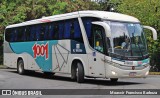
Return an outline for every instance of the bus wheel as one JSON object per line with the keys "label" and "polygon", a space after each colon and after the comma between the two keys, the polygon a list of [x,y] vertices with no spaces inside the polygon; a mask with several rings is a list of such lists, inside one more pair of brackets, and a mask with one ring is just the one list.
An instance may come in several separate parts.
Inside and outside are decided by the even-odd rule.
{"label": "bus wheel", "polygon": [[71,69],[71,78],[72,80],[76,80],[76,65],[77,67],[76,62],[73,62]]}
{"label": "bus wheel", "polygon": [[118,78],[111,78],[111,80],[110,78],[111,82],[117,82],[118,80]]}
{"label": "bus wheel", "polygon": [[21,58],[19,61],[18,59],[17,72],[21,75],[23,75],[25,73],[24,64],[23,60]]}
{"label": "bus wheel", "polygon": [[78,62],[77,64],[76,71],[76,78],[78,83],[80,83],[84,82],[84,72],[83,65],[82,64]]}

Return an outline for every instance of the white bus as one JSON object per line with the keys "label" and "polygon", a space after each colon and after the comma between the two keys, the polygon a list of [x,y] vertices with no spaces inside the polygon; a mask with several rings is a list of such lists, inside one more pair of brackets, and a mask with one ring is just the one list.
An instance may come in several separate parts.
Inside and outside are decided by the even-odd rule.
{"label": "white bus", "polygon": [[148,75],[150,66],[149,63],[149,56],[147,48],[146,38],[143,31],[143,27],[149,29],[153,32],[153,37],[156,41],[157,33],[154,28],[147,26],[142,26],[139,20],[131,16],[126,15],[118,13],[109,12],[101,11],[80,11],[76,12],[51,16],[24,22],[7,26],[5,30],[4,41],[4,65],[5,65],[11,68],[17,68],[18,74],[24,74],[28,70],[41,71],[48,74],[63,73],[70,74],[72,79],[74,79],[79,83],[84,81],[84,77],[103,78],[108,78],[115,83],[119,78],[140,77],[145,77]]}

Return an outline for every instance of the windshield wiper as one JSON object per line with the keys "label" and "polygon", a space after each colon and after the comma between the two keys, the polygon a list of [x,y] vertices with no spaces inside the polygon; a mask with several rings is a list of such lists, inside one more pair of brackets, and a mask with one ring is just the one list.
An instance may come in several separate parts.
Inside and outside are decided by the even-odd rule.
{"label": "windshield wiper", "polygon": [[[140,53],[142,57],[143,58],[144,58],[143,53],[139,45],[139,41],[137,44],[140,51]],[[135,40],[133,40],[136,47],[135,39],[134,34],[135,33],[132,33],[133,39]]]}
{"label": "windshield wiper", "polygon": [[139,45],[139,41],[138,44],[137,44],[141,54],[143,59],[144,59],[143,53]]}

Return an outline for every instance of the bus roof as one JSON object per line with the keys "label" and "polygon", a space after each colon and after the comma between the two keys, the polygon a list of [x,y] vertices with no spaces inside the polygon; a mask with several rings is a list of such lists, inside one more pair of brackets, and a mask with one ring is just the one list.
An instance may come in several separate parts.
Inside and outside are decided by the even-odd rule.
{"label": "bus roof", "polygon": [[75,12],[69,13],[57,15],[46,17],[45,17],[38,19],[28,21],[20,23],[7,26],[6,28],[10,28],[23,26],[35,24],[44,23],[55,21],[61,20],[74,18],[81,17],[95,17],[103,19],[116,21],[131,22],[141,22],[138,19],[132,16],[127,15],[113,12],[101,11],[79,11]]}

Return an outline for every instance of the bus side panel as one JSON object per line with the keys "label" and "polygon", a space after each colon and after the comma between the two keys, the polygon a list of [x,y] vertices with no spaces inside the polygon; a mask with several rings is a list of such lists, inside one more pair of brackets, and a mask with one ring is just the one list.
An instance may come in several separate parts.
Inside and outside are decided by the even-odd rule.
{"label": "bus side panel", "polygon": [[[13,52],[20,55],[23,54],[27,54],[28,60],[27,62],[29,62],[28,64],[28,66],[29,64],[28,69],[33,70],[37,70],[41,69],[43,71],[47,72],[51,72],[52,70],[52,47],[53,45],[57,45],[58,41],[57,40],[53,40],[51,41],[40,41],[24,42],[20,42],[10,43],[10,46]],[[18,58],[17,56],[16,58]]]}
{"label": "bus side panel", "polygon": [[17,57],[19,56],[13,53],[4,53],[4,65],[5,65],[10,68],[17,68]]}
{"label": "bus side panel", "polygon": [[40,68],[33,57],[31,55],[27,55],[28,68],[28,70],[42,70]]}
{"label": "bus side panel", "polygon": [[52,68],[53,72],[57,72],[68,73],[68,67],[69,63],[68,65],[69,61],[69,56],[71,52],[70,51],[70,40],[59,40],[57,45],[53,45],[52,48]]}
{"label": "bus side panel", "polygon": [[4,42],[3,54],[4,52],[3,56],[4,54],[4,62],[3,60],[4,65],[6,65],[8,67],[12,68],[16,68],[17,66],[17,61],[16,63],[18,55],[15,54],[11,48],[9,43],[5,41]]}
{"label": "bus side panel", "polygon": [[29,54],[22,53],[24,54],[9,53],[4,53],[4,65],[6,65],[8,67],[13,68],[17,68],[18,58],[19,58],[23,59],[24,65],[24,69],[28,69],[28,65],[27,56]]}
{"label": "bus side panel", "polygon": [[52,64],[53,72],[69,73],[71,73],[71,65],[73,61],[73,60],[77,59],[75,60],[80,60],[82,62],[84,69],[86,75],[88,75],[88,60],[86,52],[84,45],[84,44],[81,43],[77,41],[73,40],[59,40],[57,45],[53,45],[52,48]]}

